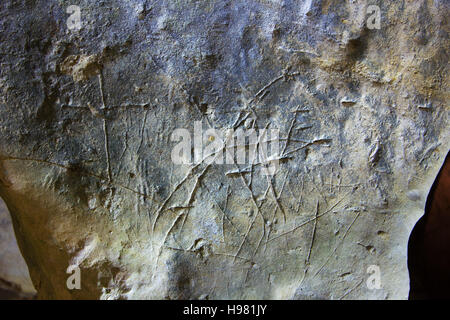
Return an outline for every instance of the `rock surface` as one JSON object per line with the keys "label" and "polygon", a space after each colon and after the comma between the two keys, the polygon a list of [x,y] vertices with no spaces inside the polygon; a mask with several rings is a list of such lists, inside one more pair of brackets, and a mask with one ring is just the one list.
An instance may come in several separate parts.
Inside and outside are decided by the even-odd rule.
{"label": "rock surface", "polygon": [[[406,249],[410,231],[422,213],[427,193],[449,147],[448,103],[448,1],[280,1],[276,0],[198,1],[71,1],[80,8],[81,29],[69,28],[67,2],[52,0],[19,1],[5,0],[0,5],[0,193],[11,212],[17,236],[39,298],[90,299],[402,299],[408,296]],[[262,176],[261,165],[212,164],[178,165],[171,161],[172,133],[179,127],[194,132],[194,121],[202,121],[204,130],[211,128],[221,131],[239,127],[280,129],[280,167],[274,176]],[[80,267],[81,289],[67,288],[68,266]],[[371,4],[379,5],[381,20],[379,29],[373,26]],[[381,282],[379,289],[366,284],[378,269]]]}

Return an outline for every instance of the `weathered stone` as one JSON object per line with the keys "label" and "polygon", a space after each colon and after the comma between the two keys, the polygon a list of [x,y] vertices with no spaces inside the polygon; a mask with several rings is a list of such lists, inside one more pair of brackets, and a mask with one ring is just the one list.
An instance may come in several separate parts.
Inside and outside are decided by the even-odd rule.
{"label": "weathered stone", "polygon": [[[328,299],[378,299],[407,298],[408,288],[406,261],[407,240],[414,224],[422,214],[426,194],[449,148],[448,103],[448,3],[444,1],[380,1],[380,30],[368,9],[372,1],[116,1],[74,1],[81,9],[81,30],[68,29],[65,2],[53,0],[19,1],[5,0],[0,3],[0,193],[11,211],[18,240],[40,298],[167,299],[227,298]],[[280,168],[273,177],[262,175],[261,165],[212,164],[178,165],[171,161],[171,151],[177,142],[170,139],[175,129],[184,128],[193,133],[195,121],[201,121],[205,129],[267,128],[280,130]],[[67,289],[68,266],[80,266],[81,290]],[[380,267],[381,289],[371,289],[365,284],[375,266]]]}

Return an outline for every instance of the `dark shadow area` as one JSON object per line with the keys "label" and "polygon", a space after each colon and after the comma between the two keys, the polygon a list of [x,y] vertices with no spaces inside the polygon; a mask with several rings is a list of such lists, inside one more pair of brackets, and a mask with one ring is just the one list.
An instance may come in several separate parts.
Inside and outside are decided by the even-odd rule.
{"label": "dark shadow area", "polygon": [[425,207],[425,212],[413,229],[408,244],[408,266],[410,278],[410,289],[409,300],[426,299],[450,299],[450,190],[450,151],[429,192]]}
{"label": "dark shadow area", "polygon": [[12,220],[5,204],[0,197],[0,300],[21,299],[32,299],[35,297],[36,293],[30,278],[28,268],[23,258],[17,243],[16,237],[13,228]]}

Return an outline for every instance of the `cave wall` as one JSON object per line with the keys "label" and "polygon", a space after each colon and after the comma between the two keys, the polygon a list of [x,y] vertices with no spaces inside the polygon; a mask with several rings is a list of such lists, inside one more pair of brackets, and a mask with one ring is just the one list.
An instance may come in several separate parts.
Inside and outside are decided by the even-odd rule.
{"label": "cave wall", "polygon": [[[4,0],[0,5],[0,193],[11,213],[18,240],[39,298],[86,299],[406,299],[409,286],[406,264],[406,251],[409,234],[422,213],[427,192],[449,148],[448,103],[448,1],[279,1],[275,0],[199,1],[71,1],[80,8],[79,23],[66,1],[48,0],[22,1]],[[279,130],[279,166],[274,175],[264,175],[265,162],[216,164],[202,158],[197,163],[175,164],[172,155],[174,130],[182,128],[194,135],[196,123],[221,133],[231,129]],[[68,288],[69,266],[79,268],[81,288]],[[381,280],[380,285],[369,285],[374,269]],[[379,8],[380,25],[376,24],[377,12],[370,4]],[[211,138],[206,135],[201,142],[207,146]]]}

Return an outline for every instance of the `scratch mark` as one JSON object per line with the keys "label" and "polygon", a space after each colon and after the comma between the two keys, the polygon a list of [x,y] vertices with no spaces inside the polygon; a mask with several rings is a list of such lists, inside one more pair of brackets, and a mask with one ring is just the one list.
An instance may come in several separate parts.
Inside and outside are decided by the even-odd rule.
{"label": "scratch mark", "polygon": [[355,289],[361,285],[364,280],[359,281],[356,285],[345,292],[342,296],[338,298],[338,300],[342,300],[344,298],[349,294],[355,290]]}
{"label": "scratch mark", "polygon": [[[106,119],[106,117],[103,117],[103,121],[104,141],[105,151],[106,155],[107,169],[108,180],[111,184],[112,180],[111,168],[110,157],[109,142],[108,133],[108,129]],[[98,75],[99,86],[100,94],[102,105],[102,110],[106,109],[104,93],[103,88],[103,81],[102,72],[100,71]]]}
{"label": "scratch mark", "polygon": [[360,216],[361,212],[358,212],[351,224],[348,227],[341,240],[338,244],[334,249],[330,255],[329,255],[324,263],[318,270],[314,275],[313,277],[317,276],[323,269],[325,266],[329,261],[332,256],[336,254],[336,252],[340,246],[341,246],[349,232],[351,228],[358,218]]}
{"label": "scratch mark", "polygon": [[305,225],[325,215],[330,212],[337,206],[352,192],[349,192],[345,195],[333,205],[324,212],[316,216],[301,223],[297,226],[292,229],[281,234],[270,239],[269,238],[269,242],[273,241],[290,233],[294,232]]}
{"label": "scratch mark", "polygon": [[317,224],[318,218],[319,205],[319,201],[317,199],[316,201],[316,208],[315,212],[314,223],[312,232],[310,245],[306,261],[306,264],[309,264],[312,250],[315,238]]}

